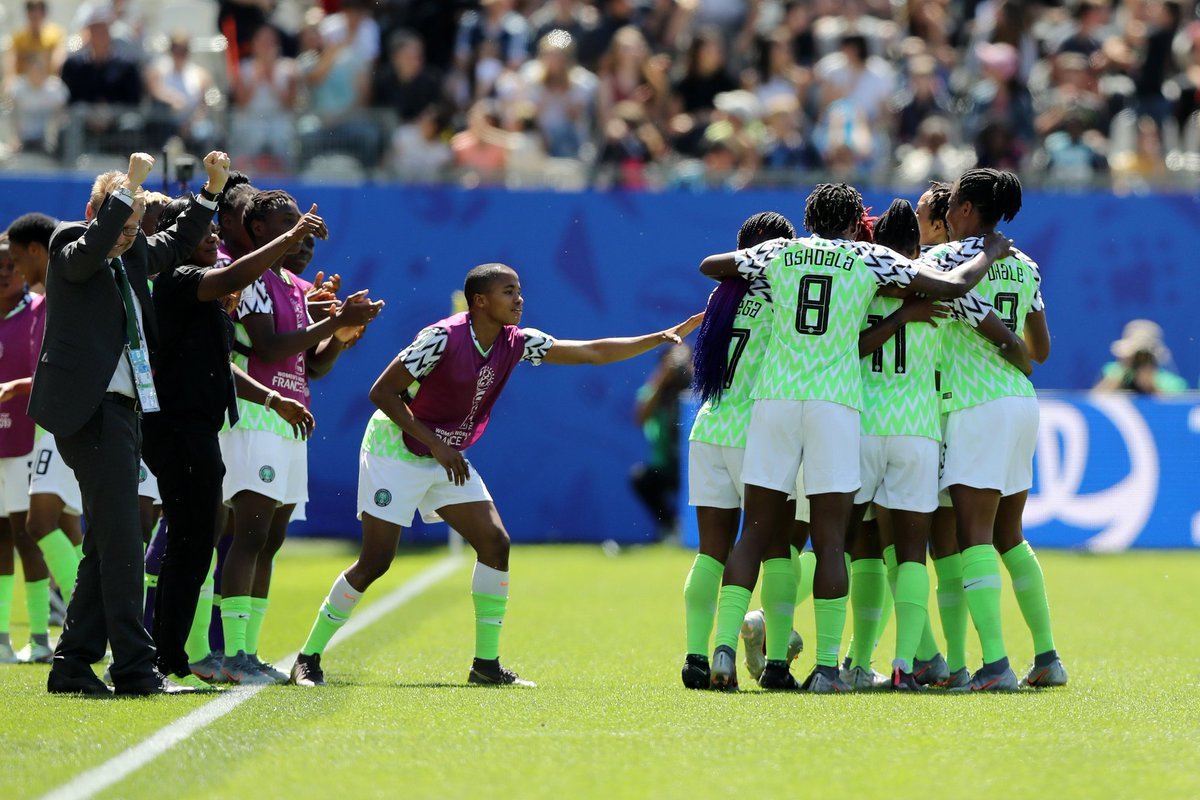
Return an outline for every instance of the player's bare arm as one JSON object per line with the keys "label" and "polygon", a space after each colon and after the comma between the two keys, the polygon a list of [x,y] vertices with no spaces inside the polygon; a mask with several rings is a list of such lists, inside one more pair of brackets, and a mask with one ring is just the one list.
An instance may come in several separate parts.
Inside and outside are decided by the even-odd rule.
{"label": "player's bare arm", "polygon": [[367,291],[363,290],[349,297],[329,318],[300,330],[285,332],[275,332],[274,323],[270,314],[250,314],[241,318],[256,353],[266,361],[277,361],[303,352],[320,344],[342,328],[352,328],[367,324],[375,318],[384,305],[382,301],[366,301]]}
{"label": "player's bare arm", "polygon": [[983,248],[981,252],[966,262],[948,271],[943,272],[931,267],[922,265],[920,261],[916,262],[920,268],[907,287],[912,291],[943,299],[951,299],[963,296],[982,280],[993,263],[1011,254],[1012,241],[1001,234],[993,232],[983,236]]}
{"label": "player's bare arm", "polygon": [[315,419],[309,410],[300,402],[283,396],[257,381],[235,364],[231,364],[237,396],[242,399],[260,405],[274,412],[292,427],[293,435],[299,439],[308,439],[315,428]]}
{"label": "player's bare arm", "polygon": [[404,393],[416,379],[397,356],[374,383],[369,393],[369,399],[402,430],[429,448],[433,456],[446,471],[448,480],[460,486],[470,479],[469,465],[461,452],[445,444],[424,424],[416,419],[404,398]]}
{"label": "player's bare arm", "polygon": [[1045,363],[1049,356],[1051,348],[1051,342],[1045,310],[1031,312],[1025,316],[1025,324],[1023,332],[1024,342],[1028,349],[1029,357],[1038,363]]}
{"label": "player's bare arm", "polygon": [[623,337],[592,340],[557,340],[552,348],[544,355],[543,362],[553,364],[607,364],[632,358],[665,344],[678,344],[701,324],[703,317],[702,312],[669,329],[636,337]]}
{"label": "player's bare arm", "polygon": [[218,300],[229,294],[245,289],[275,264],[309,233],[323,239],[329,235],[324,220],[316,214],[317,208],[315,203],[308,213],[302,216],[292,230],[251,253],[224,267],[210,269],[203,276],[197,289],[197,296],[200,301]]}
{"label": "player's bare arm", "polygon": [[1030,354],[1024,341],[1008,328],[1000,318],[993,312],[989,312],[987,316],[975,330],[995,345],[1004,359],[1013,365],[1027,377],[1033,374],[1033,365],[1030,359]]}
{"label": "player's bare arm", "polygon": [[905,299],[901,308],[862,331],[859,336],[859,357],[864,357],[877,350],[889,340],[907,323],[925,323],[937,328],[937,319],[949,317],[949,310],[932,300],[910,296]]}

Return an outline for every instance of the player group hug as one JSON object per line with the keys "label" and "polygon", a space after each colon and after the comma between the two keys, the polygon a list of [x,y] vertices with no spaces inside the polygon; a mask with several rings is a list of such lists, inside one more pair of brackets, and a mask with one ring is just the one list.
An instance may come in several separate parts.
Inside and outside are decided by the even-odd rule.
{"label": "player group hug", "polygon": [[[288,674],[259,657],[259,637],[268,613],[273,559],[308,502],[307,439],[315,427],[309,382],[327,377],[385,308],[367,289],[344,288],[339,275],[303,277],[328,229],[320,215],[283,191],[257,188],[220,151],[203,159],[206,181],[200,192],[173,198],[146,190],[154,158],[135,152],[127,169],[97,176],[79,222],[30,212],[12,221],[0,242],[0,661],[49,663],[48,692],[96,697],[221,691],[222,684],[324,686],[322,654],[372,584],[390,568],[404,526],[443,519],[474,548],[475,654],[466,677],[470,683],[533,687],[499,660],[500,633],[510,594],[510,539],[483,478],[467,458],[517,364],[606,364],[635,357],[695,332],[695,390],[704,401],[690,435],[689,494],[699,522],[700,548],[683,587],[687,652],[681,679],[687,688],[736,690],[739,641],[748,672],[767,690],[1016,690],[999,618],[1002,562],[1034,641],[1033,665],[1019,685],[1058,686],[1068,679],[1054,646],[1042,570],[1020,530],[1039,419],[1030,372],[1050,351],[1037,265],[994,229],[1021,208],[1021,186],[1012,174],[979,168],[926,191],[915,208],[899,199],[880,218],[867,217],[858,191],[844,184],[816,186],[803,207],[804,237],[784,215],[766,211],[743,222],[732,251],[703,258],[700,270],[717,281],[704,312],[665,330],[627,337],[567,341],[522,324],[524,304],[518,272],[498,262],[476,266],[465,275],[465,310],[423,327],[368,389],[374,407],[359,452],[360,555],[334,581]],[[789,671],[803,643],[793,629],[795,607],[810,597],[816,620],[816,667],[802,684]],[[31,640],[16,652],[10,637],[16,551],[23,574]],[[889,675],[871,668],[881,632],[894,612],[897,638]],[[971,673],[964,655],[969,618],[978,633],[984,664]],[[930,623],[928,554],[932,555],[943,648]],[[847,655],[841,646],[849,606],[853,632]],[[62,635],[53,647],[48,626],[61,616]],[[749,609],[760,571],[762,609]],[[112,655],[102,680],[93,669]]]}

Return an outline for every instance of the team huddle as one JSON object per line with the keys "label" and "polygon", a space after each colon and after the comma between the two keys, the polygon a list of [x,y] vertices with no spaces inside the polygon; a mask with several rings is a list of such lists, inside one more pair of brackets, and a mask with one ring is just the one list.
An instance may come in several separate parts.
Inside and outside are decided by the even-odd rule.
{"label": "team huddle", "polygon": [[[1035,661],[1023,682],[1031,686],[1065,685],[1067,676],[1055,650],[1041,568],[1020,530],[1038,424],[1037,402],[1028,375],[1050,350],[1037,266],[994,229],[1021,208],[1021,186],[1012,174],[972,169],[952,185],[935,184],[914,208],[898,200],[880,218],[867,217],[858,191],[844,184],[817,186],[805,204],[805,239],[782,214],[760,213],[743,224],[735,251],[705,258],[700,271],[720,281],[704,312],[669,329],[632,337],[571,342],[520,324],[524,309],[519,275],[505,264],[481,264],[465,276],[465,310],[423,328],[369,387],[374,406],[359,453],[360,556],[332,584],[289,675],[258,657],[275,556],[309,499],[306,439],[313,429],[309,382],[326,376],[384,308],[364,290],[343,295],[340,276],[301,277],[328,231],[323,219],[283,191],[257,189],[216,151],[203,160],[209,180],[200,194],[172,199],[142,189],[154,160],[134,153],[128,172],[100,175],[79,224],[30,213],[12,222],[0,248],[0,660],[52,663],[48,691],[89,696],[214,691],[221,683],[325,685],[321,656],[370,586],[390,568],[403,528],[421,518],[445,521],[477,551],[471,584],[476,636],[469,683],[534,686],[500,663],[499,640],[509,598],[509,537],[486,485],[464,453],[484,434],[496,402],[517,364],[604,364],[635,357],[700,329],[695,354],[695,387],[704,401],[690,436],[689,490],[700,528],[700,549],[685,584],[687,655],[682,677],[687,688],[737,689],[736,649],[743,638],[747,668],[764,689],[833,692],[888,686],[894,689],[1015,690],[1000,622],[1000,554],[1034,639]],[[95,403],[79,403],[65,388],[81,351],[68,343],[73,310],[90,287],[112,304],[114,361],[99,372]],[[816,668],[801,686],[788,670],[803,644],[793,629],[794,606],[811,596],[816,619]],[[17,653],[10,640],[15,548],[22,558],[31,642]],[[142,497],[123,506],[118,464],[95,458],[128,445]],[[873,653],[893,607],[897,632],[890,679],[871,669]],[[130,614],[131,550],[145,548],[142,608]],[[944,655],[931,630],[928,551],[935,566]],[[972,675],[965,656],[968,614],[980,636],[984,665]],[[64,636],[52,650],[48,622],[59,594]],[[90,670],[111,643],[110,688]],[[853,640],[842,662],[848,600],[853,609]],[[748,609],[761,567],[763,609]],[[111,418],[128,427],[129,437],[113,436]]]}
{"label": "team huddle", "polygon": [[[1043,576],[1034,552],[1022,537],[1021,516],[1030,487],[1039,409],[1029,375],[1050,349],[1037,265],[994,229],[1021,209],[1021,187],[1014,174],[974,168],[950,185],[935,183],[914,208],[899,199],[880,218],[867,217],[858,191],[846,185],[818,185],[806,201],[804,223],[811,236],[798,239],[789,220],[769,212],[748,219],[738,234],[737,251],[705,258],[700,271],[721,281],[711,296],[694,355],[696,388],[704,400],[690,436],[689,493],[697,512],[701,546],[684,585],[687,655],[681,678],[687,688],[737,689],[736,652],[742,638],[747,669],[764,689],[827,693],[880,688],[918,692],[934,684],[955,691],[1000,691],[1064,685],[1068,677],[1054,646]],[[1034,664],[1020,683],[1010,666],[1000,621],[1001,559],[1034,642]],[[788,670],[803,644],[793,629],[794,607],[811,596],[816,621],[816,667],[802,684]],[[893,608],[897,630],[890,678],[871,669],[872,656]],[[927,551],[933,554],[945,654],[935,639],[929,613]],[[967,615],[978,632],[984,663],[973,674],[966,666]],[[853,606],[852,643],[842,659],[848,604]],[[748,609],[762,567],[761,609]]]}

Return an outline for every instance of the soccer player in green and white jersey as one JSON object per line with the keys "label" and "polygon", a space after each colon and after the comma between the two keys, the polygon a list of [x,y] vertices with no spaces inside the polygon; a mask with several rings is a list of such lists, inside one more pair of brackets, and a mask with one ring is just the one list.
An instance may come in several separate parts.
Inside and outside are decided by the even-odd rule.
{"label": "soccer player in green and white jersey", "polygon": [[[907,692],[923,688],[913,676],[913,664],[921,641],[934,648],[928,613],[929,582],[925,559],[932,515],[938,504],[938,475],[941,437],[934,369],[940,341],[939,317],[957,320],[964,335],[990,340],[1016,367],[1027,374],[1033,371],[1023,344],[977,293],[971,292],[946,306],[937,306],[926,299],[877,296],[868,307],[867,327],[859,337],[863,390],[862,435],[860,462],[862,486],[854,499],[856,521],[870,502],[881,508],[889,524],[880,529],[892,538],[885,550],[888,578],[895,596],[896,644],[890,688]],[[875,241],[913,259],[918,256],[920,235],[917,216],[907,201],[897,199],[876,224]]]}
{"label": "soccer player in green and white jersey", "polygon": [[761,563],[764,569],[764,587],[768,661],[759,684],[768,689],[797,689],[783,657],[791,628],[797,579],[790,566],[786,500],[803,461],[804,480],[812,511],[811,538],[817,561],[813,592],[817,626],[817,666],[805,687],[814,692],[845,691],[836,669],[845,619],[847,583],[843,548],[855,492],[860,486],[858,460],[862,387],[858,361],[858,333],[868,306],[880,286],[906,287],[937,297],[960,297],[982,278],[991,262],[1007,252],[1008,241],[993,233],[983,255],[946,274],[918,268],[913,262],[885,248],[852,240],[863,213],[861,194],[847,184],[817,186],[806,201],[805,226],[813,235],[803,239],[771,241],[750,249],[711,256],[702,261],[701,272],[712,277],[766,278],[771,285],[775,312],[766,359],[755,385],[744,467],[745,517],[742,536],[728,559],[718,601],[716,647],[711,664],[712,684],[727,689],[734,672],[737,639]]}
{"label": "soccer player in green and white jersey", "polygon": [[[724,563],[737,536],[741,514],[743,487],[741,475],[746,435],[752,407],[751,390],[758,375],[771,333],[772,311],[770,288],[764,279],[727,278],[711,294],[694,350],[694,385],[703,401],[690,434],[688,475],[690,504],[696,507],[700,549],[684,584],[685,621],[687,636],[687,654],[681,677],[686,688],[707,689],[710,685],[708,652]],[[739,249],[775,239],[795,237],[795,228],[787,218],[775,212],[761,212],[745,220],[736,238]],[[747,615],[747,666],[756,679],[764,668],[761,610]],[[794,632],[789,636],[788,660],[798,655],[803,641]],[[793,566],[801,570],[798,551],[793,552]]]}
{"label": "soccer player in green and white jersey", "polygon": [[[1032,481],[1032,459],[1036,441],[1039,415],[1036,395],[1029,379],[954,324],[944,334],[941,410],[947,415],[941,487],[949,489],[954,505],[962,561],[964,594],[983,649],[984,664],[962,691],[1012,691],[1019,685],[1009,665],[1000,620],[998,550],[1011,576],[1021,611],[1034,637],[1035,661],[1023,683],[1033,686],[1058,686],[1067,683],[1067,674],[1054,646],[1043,574],[1033,551],[1021,534],[1021,516]],[[994,231],[999,220],[1012,220],[1021,207],[1021,184],[1014,174],[988,169],[974,169],[963,174],[953,185],[946,220],[954,241],[931,250],[926,257],[947,270],[974,256],[984,236]],[[994,265],[978,289],[1016,334],[1024,338],[1035,361],[1044,361],[1049,351],[1049,339],[1037,265],[1028,256],[1018,251]]]}

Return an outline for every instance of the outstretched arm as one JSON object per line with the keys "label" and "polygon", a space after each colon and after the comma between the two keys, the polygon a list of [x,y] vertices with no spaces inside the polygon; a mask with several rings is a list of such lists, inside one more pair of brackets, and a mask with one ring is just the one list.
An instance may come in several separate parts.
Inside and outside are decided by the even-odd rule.
{"label": "outstretched arm", "polygon": [[542,359],[546,364],[606,364],[629,359],[649,351],[663,344],[678,344],[702,322],[704,314],[700,313],[669,329],[640,336],[598,339],[585,341],[557,340]]}
{"label": "outstretched arm", "polygon": [[1010,254],[1012,241],[995,232],[987,234],[984,238],[982,250],[964,263],[944,272],[928,266],[922,266],[909,284],[911,290],[939,298],[951,299],[963,296],[980,282],[994,262]]}
{"label": "outstretched arm", "polygon": [[370,302],[366,297],[366,289],[352,295],[329,317],[306,328],[287,332],[276,332],[271,314],[261,313],[250,313],[241,318],[255,352],[266,361],[276,361],[293,356],[317,346],[340,330],[365,325],[374,319],[383,306],[383,301]]}
{"label": "outstretched arm", "polygon": [[205,272],[197,288],[197,299],[203,302],[217,300],[248,287],[287,253],[289,249],[311,233],[323,239],[328,237],[324,221],[316,213],[317,207],[315,203],[308,213],[301,218],[291,231],[278,237],[266,245],[224,267],[211,269]]}
{"label": "outstretched arm", "polygon": [[446,445],[425,425],[416,419],[404,397],[404,393],[416,379],[404,364],[404,353],[394,359],[376,381],[369,392],[369,400],[381,410],[403,431],[429,448],[433,456],[446,471],[447,479],[461,487],[470,477],[469,467],[462,453]]}
{"label": "outstretched arm", "polygon": [[947,309],[930,300],[911,296],[906,298],[902,306],[891,314],[860,332],[859,339],[859,357],[862,358],[878,350],[906,324],[920,322],[937,328],[937,318],[945,318],[950,315]]}

